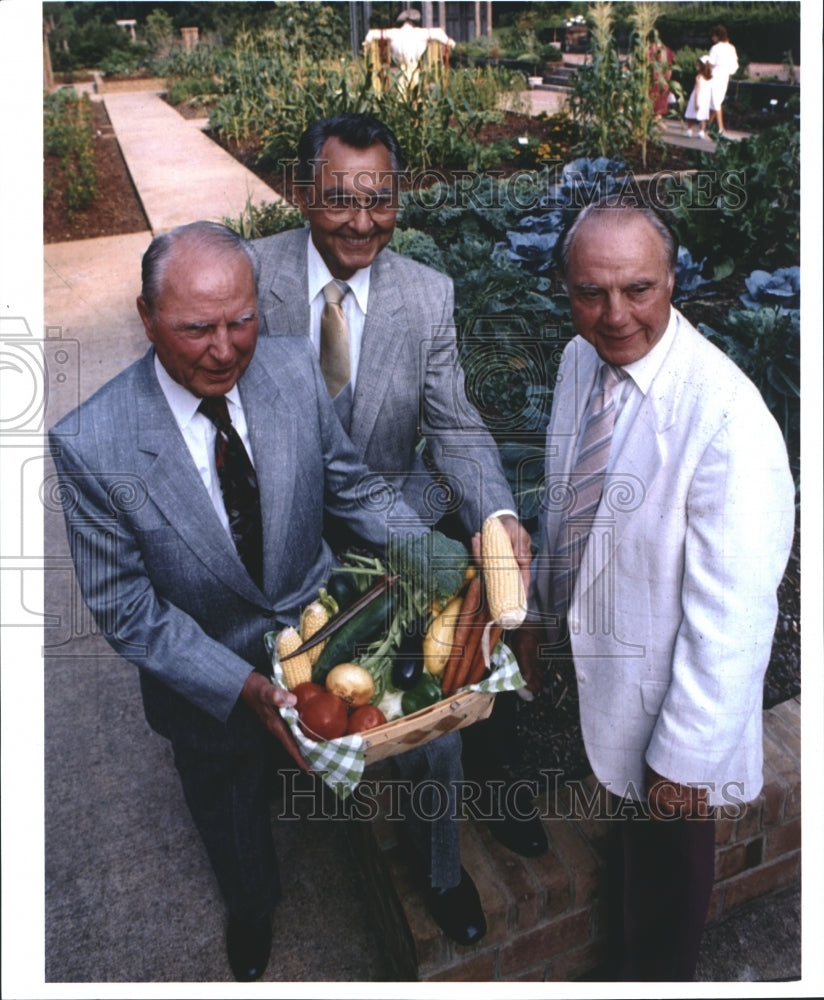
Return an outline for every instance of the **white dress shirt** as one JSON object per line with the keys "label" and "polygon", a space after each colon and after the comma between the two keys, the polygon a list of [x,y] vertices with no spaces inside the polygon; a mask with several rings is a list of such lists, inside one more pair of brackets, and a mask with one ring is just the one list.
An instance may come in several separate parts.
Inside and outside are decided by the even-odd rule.
{"label": "white dress shirt", "polygon": [[614,458],[619,455],[640,407],[671,346],[675,334],[677,323],[674,310],[670,310],[669,322],[662,337],[645,356],[634,362],[621,366],[623,370],[629,377],[620,382],[615,396],[616,412],[608,465],[608,472],[613,472]]}
{"label": "white dress shirt", "polygon": [[[216,428],[209,418],[197,411],[201,399],[170,377],[155,353],[154,364],[158,381],[220,520],[227,532],[231,536],[230,528],[215,464],[214,444]],[[230,419],[241,439],[253,465],[254,463],[247,425],[237,384],[226,395]]]}

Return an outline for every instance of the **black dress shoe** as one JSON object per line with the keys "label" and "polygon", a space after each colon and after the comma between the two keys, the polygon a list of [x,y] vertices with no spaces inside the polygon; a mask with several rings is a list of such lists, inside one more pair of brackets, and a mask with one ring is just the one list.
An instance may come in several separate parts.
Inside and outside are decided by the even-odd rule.
{"label": "black dress shoe", "polygon": [[479,941],[487,931],[486,922],[478,893],[472,879],[462,866],[461,871],[461,880],[458,886],[448,889],[429,889],[427,895],[427,904],[432,917],[449,938],[462,945],[470,945]]}
{"label": "black dress shoe", "polygon": [[229,964],[236,981],[247,982],[256,980],[264,973],[270,957],[272,938],[272,930],[271,915],[253,922],[229,916],[226,939]]}
{"label": "black dress shoe", "polygon": [[504,846],[515,853],[525,857],[537,857],[545,853],[548,848],[547,838],[541,822],[527,788],[519,788],[513,796],[505,795],[500,810],[488,820],[488,827],[495,838]]}

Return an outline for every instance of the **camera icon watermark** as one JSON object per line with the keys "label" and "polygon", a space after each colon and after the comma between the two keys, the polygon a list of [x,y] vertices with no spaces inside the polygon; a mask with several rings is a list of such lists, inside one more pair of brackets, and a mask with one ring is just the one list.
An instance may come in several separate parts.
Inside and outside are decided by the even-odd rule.
{"label": "camera icon watermark", "polygon": [[42,435],[44,428],[50,395],[59,390],[63,399],[69,403],[67,409],[72,409],[79,404],[79,344],[77,340],[62,337],[62,327],[47,326],[43,338],[34,337],[24,317],[0,317],[0,445],[7,435]]}
{"label": "camera icon watermark", "polygon": [[61,327],[46,327],[43,338],[34,336],[25,317],[0,317],[0,459],[2,466],[4,512],[1,527],[0,584],[2,588],[3,628],[40,628],[55,625],[58,617],[44,607],[44,582],[47,571],[68,574],[72,570],[68,558],[47,554],[44,549],[44,509],[40,493],[45,474],[47,451],[44,438],[50,398],[59,393],[60,407],[72,410],[79,402],[79,344],[75,339],[63,338]]}

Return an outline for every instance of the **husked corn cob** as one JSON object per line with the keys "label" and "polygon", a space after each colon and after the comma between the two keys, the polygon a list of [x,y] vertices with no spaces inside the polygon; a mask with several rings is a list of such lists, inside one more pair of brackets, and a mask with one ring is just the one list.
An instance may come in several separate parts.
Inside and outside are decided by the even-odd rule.
{"label": "husked corn cob", "polygon": [[[307,641],[329,620],[329,612],[321,601],[313,601],[304,610],[301,616],[300,632],[303,643]],[[325,640],[306,651],[311,665],[315,664],[325,644]]]}
{"label": "husked corn cob", "polygon": [[482,530],[482,549],[483,577],[487,600],[493,622],[506,628],[516,628],[522,624],[526,616],[526,597],[522,576],[508,536],[502,523],[497,516],[490,516],[484,523]]}
{"label": "husked corn cob", "polygon": [[301,636],[295,628],[288,626],[282,630],[277,639],[277,652],[280,659],[285,683],[288,689],[293,690],[300,682],[311,681],[312,671],[312,666],[307,653],[303,653],[290,659],[282,659],[302,644]]}

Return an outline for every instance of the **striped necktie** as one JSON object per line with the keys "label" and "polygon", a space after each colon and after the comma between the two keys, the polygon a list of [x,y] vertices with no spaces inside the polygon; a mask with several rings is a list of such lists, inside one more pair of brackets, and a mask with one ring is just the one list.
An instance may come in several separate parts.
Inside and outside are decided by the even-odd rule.
{"label": "striped necktie", "polygon": [[217,472],[225,507],[227,512],[232,538],[241,560],[259,587],[262,583],[262,522],[257,477],[248,454],[238,433],[231,421],[225,396],[203,397],[198,408],[216,427],[214,450]]}
{"label": "striped necktie", "polygon": [[604,362],[600,372],[601,391],[596,395],[588,412],[580,441],[577,459],[570,478],[572,504],[560,529],[555,549],[555,570],[553,582],[553,611],[562,616],[566,616],[580,565],[581,558],[601,499],[608,462],[614,426],[616,405],[611,391],[626,375],[622,370]]}

